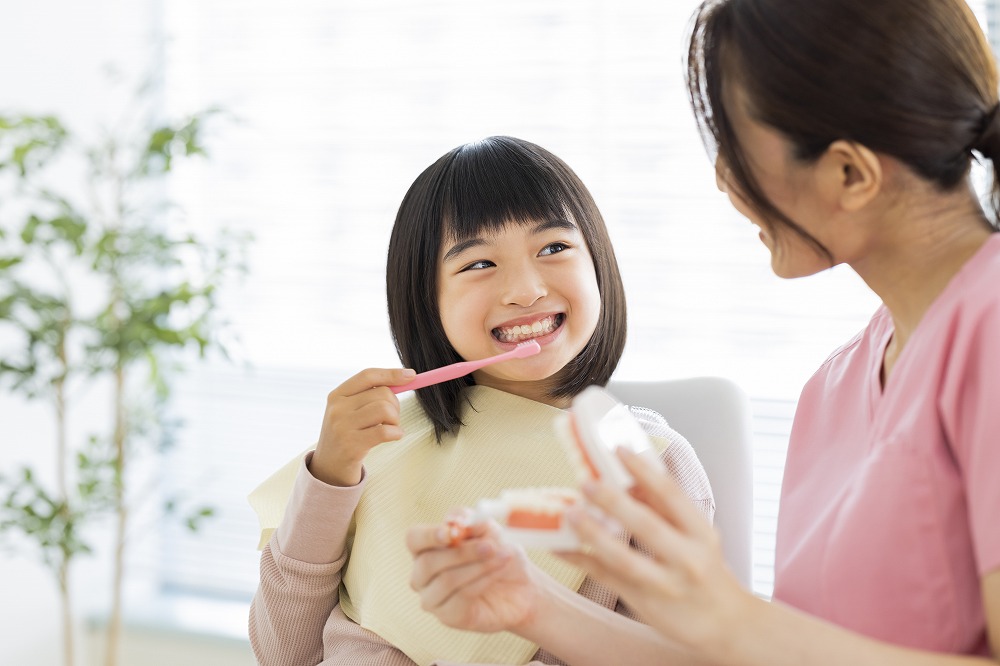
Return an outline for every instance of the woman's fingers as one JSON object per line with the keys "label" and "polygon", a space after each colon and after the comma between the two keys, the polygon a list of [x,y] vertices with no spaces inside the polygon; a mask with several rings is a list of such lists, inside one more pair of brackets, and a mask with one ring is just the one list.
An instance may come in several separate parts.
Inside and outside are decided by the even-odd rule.
{"label": "woman's fingers", "polygon": [[[446,548],[452,544],[453,538],[446,524],[438,524],[428,525],[412,526],[406,533],[406,543],[408,548],[415,557],[425,551]],[[489,533],[488,525],[484,523],[470,523],[468,526],[467,539],[480,538]]]}
{"label": "woman's fingers", "polygon": [[[685,537],[670,521],[669,516],[661,516],[649,506],[640,502],[624,491],[603,483],[586,483],[582,490],[587,500],[602,511],[615,519],[638,540],[647,545],[653,552],[656,558],[672,562],[686,555],[690,550],[690,544]],[[597,521],[577,519],[571,522],[584,543],[591,544],[604,535],[598,534],[599,527],[594,527]],[[622,549],[626,546],[619,544]]]}
{"label": "woman's fingers", "polygon": [[[472,564],[479,564],[495,557],[501,550],[501,546],[491,539],[482,537],[468,540],[453,547],[448,547],[446,540],[443,545],[439,540],[442,535],[435,529],[431,535],[414,535],[412,544],[408,535],[408,545],[415,554],[414,566],[411,575],[411,587],[416,591],[421,592],[437,579],[444,576],[446,580],[451,580],[447,574],[451,571]],[[416,550],[422,546],[416,541],[431,537],[439,545]]]}
{"label": "woman's fingers", "polygon": [[418,591],[424,587],[436,576],[446,569],[489,558],[496,553],[500,545],[489,533],[488,526],[483,523],[469,525],[466,532],[466,540],[455,543],[447,525],[419,525],[408,529],[406,537],[407,547],[415,558],[413,571],[411,575],[411,587]]}
{"label": "woman's fingers", "polygon": [[457,562],[440,569],[424,586],[415,589],[420,593],[422,607],[426,610],[432,611],[445,605],[459,594],[466,598],[474,598],[494,581],[492,575],[502,568],[511,557],[507,549],[496,549],[489,545],[488,549],[477,550],[471,559],[464,557],[459,558],[450,553]]}
{"label": "woman's fingers", "polygon": [[586,548],[576,552],[562,552],[558,554],[571,563],[582,568],[599,580],[610,585],[624,594],[637,590],[647,588],[652,580],[662,578],[668,574],[656,562],[640,554],[627,544],[620,541],[586,510],[577,508],[567,513],[567,517]]}
{"label": "woman's fingers", "polygon": [[713,532],[711,524],[692,502],[662,465],[651,465],[648,460],[621,447],[616,453],[636,481],[630,492],[637,499],[648,506],[684,533],[699,537],[705,537]]}

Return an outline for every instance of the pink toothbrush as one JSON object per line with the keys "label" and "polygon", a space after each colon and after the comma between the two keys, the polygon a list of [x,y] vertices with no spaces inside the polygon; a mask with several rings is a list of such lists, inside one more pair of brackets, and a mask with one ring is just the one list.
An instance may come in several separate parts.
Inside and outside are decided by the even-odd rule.
{"label": "pink toothbrush", "polygon": [[541,348],[538,342],[534,340],[530,340],[518,344],[514,349],[491,357],[474,361],[462,361],[418,374],[408,383],[390,387],[394,394],[425,387],[461,377],[481,368],[496,363],[517,358],[523,358],[534,355],[540,352]]}

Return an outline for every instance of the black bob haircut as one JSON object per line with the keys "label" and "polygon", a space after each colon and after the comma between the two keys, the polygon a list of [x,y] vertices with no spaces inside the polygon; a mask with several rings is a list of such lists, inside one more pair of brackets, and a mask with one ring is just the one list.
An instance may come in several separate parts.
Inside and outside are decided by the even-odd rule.
{"label": "black bob haircut", "polygon": [[[439,315],[437,275],[439,255],[445,238],[461,240],[502,230],[510,223],[530,225],[541,220],[568,219],[577,224],[592,256],[602,303],[596,330],[582,351],[557,375],[551,397],[572,397],[591,384],[605,386],[620,360],[626,337],[626,304],[620,273],[603,218],[592,197],[578,176],[559,158],[535,144],[514,137],[496,136],[454,148],[422,172],[410,187],[399,208],[389,242],[386,276],[389,324],[401,364],[420,372],[462,360],[446,337]],[[437,438],[458,431],[464,388],[476,382],[469,376],[417,390],[417,398],[434,425]]]}

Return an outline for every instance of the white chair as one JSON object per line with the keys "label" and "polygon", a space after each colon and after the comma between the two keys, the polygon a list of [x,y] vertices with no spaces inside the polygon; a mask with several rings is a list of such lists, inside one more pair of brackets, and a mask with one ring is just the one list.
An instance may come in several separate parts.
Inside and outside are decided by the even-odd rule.
{"label": "white chair", "polygon": [[655,410],[665,418],[668,424],[690,442],[705,469],[712,487],[716,504],[715,525],[721,535],[723,551],[731,570],[747,589],[751,589],[752,573],[751,553],[753,500],[752,481],[752,434],[749,398],[733,381],[719,377],[698,377],[673,380],[649,381],[611,381],[607,389],[623,403]]}

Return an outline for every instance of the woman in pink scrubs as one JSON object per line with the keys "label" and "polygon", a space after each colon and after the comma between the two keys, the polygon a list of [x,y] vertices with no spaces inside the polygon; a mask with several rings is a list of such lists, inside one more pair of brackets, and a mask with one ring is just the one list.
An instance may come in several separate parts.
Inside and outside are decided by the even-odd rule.
{"label": "woman in pink scrubs", "polygon": [[[483,546],[479,559],[460,562],[430,543],[427,529],[411,532],[415,585],[430,610],[455,627],[520,631],[559,616],[577,654],[569,662],[584,664],[590,640],[618,641],[623,663],[810,664],[996,664],[1000,658],[1000,238],[996,225],[1000,188],[993,179],[988,214],[970,183],[970,163],[1000,163],[998,84],[995,60],[973,14],[963,0],[709,0],[697,11],[687,63],[692,105],[716,162],[718,185],[759,230],[777,276],[809,276],[837,264],[849,264],[884,302],[867,327],[828,358],[802,391],[789,446],[778,525],[774,601],[764,601],[743,590],[725,566],[716,533],[665,474],[622,456],[639,480],[631,495],[599,484],[584,489],[589,498],[652,548],[653,559],[633,553],[582,512],[574,515],[578,532],[592,550],[567,558],[607,585],[660,632],[661,646],[648,636],[605,627],[560,603],[526,572],[519,579],[510,553]],[[509,620],[502,626],[482,622],[485,610],[503,607]]]}
{"label": "woman in pink scrubs", "polygon": [[742,590],[725,569],[714,533],[664,475],[632,465],[641,480],[635,499],[606,487],[590,488],[593,501],[618,518],[658,554],[654,561],[635,557],[581,515],[579,529],[594,551],[574,561],[614,589],[664,635],[701,657],[724,664],[919,664],[996,663],[1000,654],[1000,238],[995,225],[998,186],[994,181],[990,221],[969,181],[971,160],[996,164],[1000,156],[997,71],[991,51],[972,13],[962,0],[725,0],[703,4],[694,28],[687,71],[693,107],[716,158],[718,184],[738,210],[759,228],[777,276],[808,276],[836,264],[849,264],[884,302],[864,330],[828,357],[801,394],[790,441],[779,513],[773,604]]}

